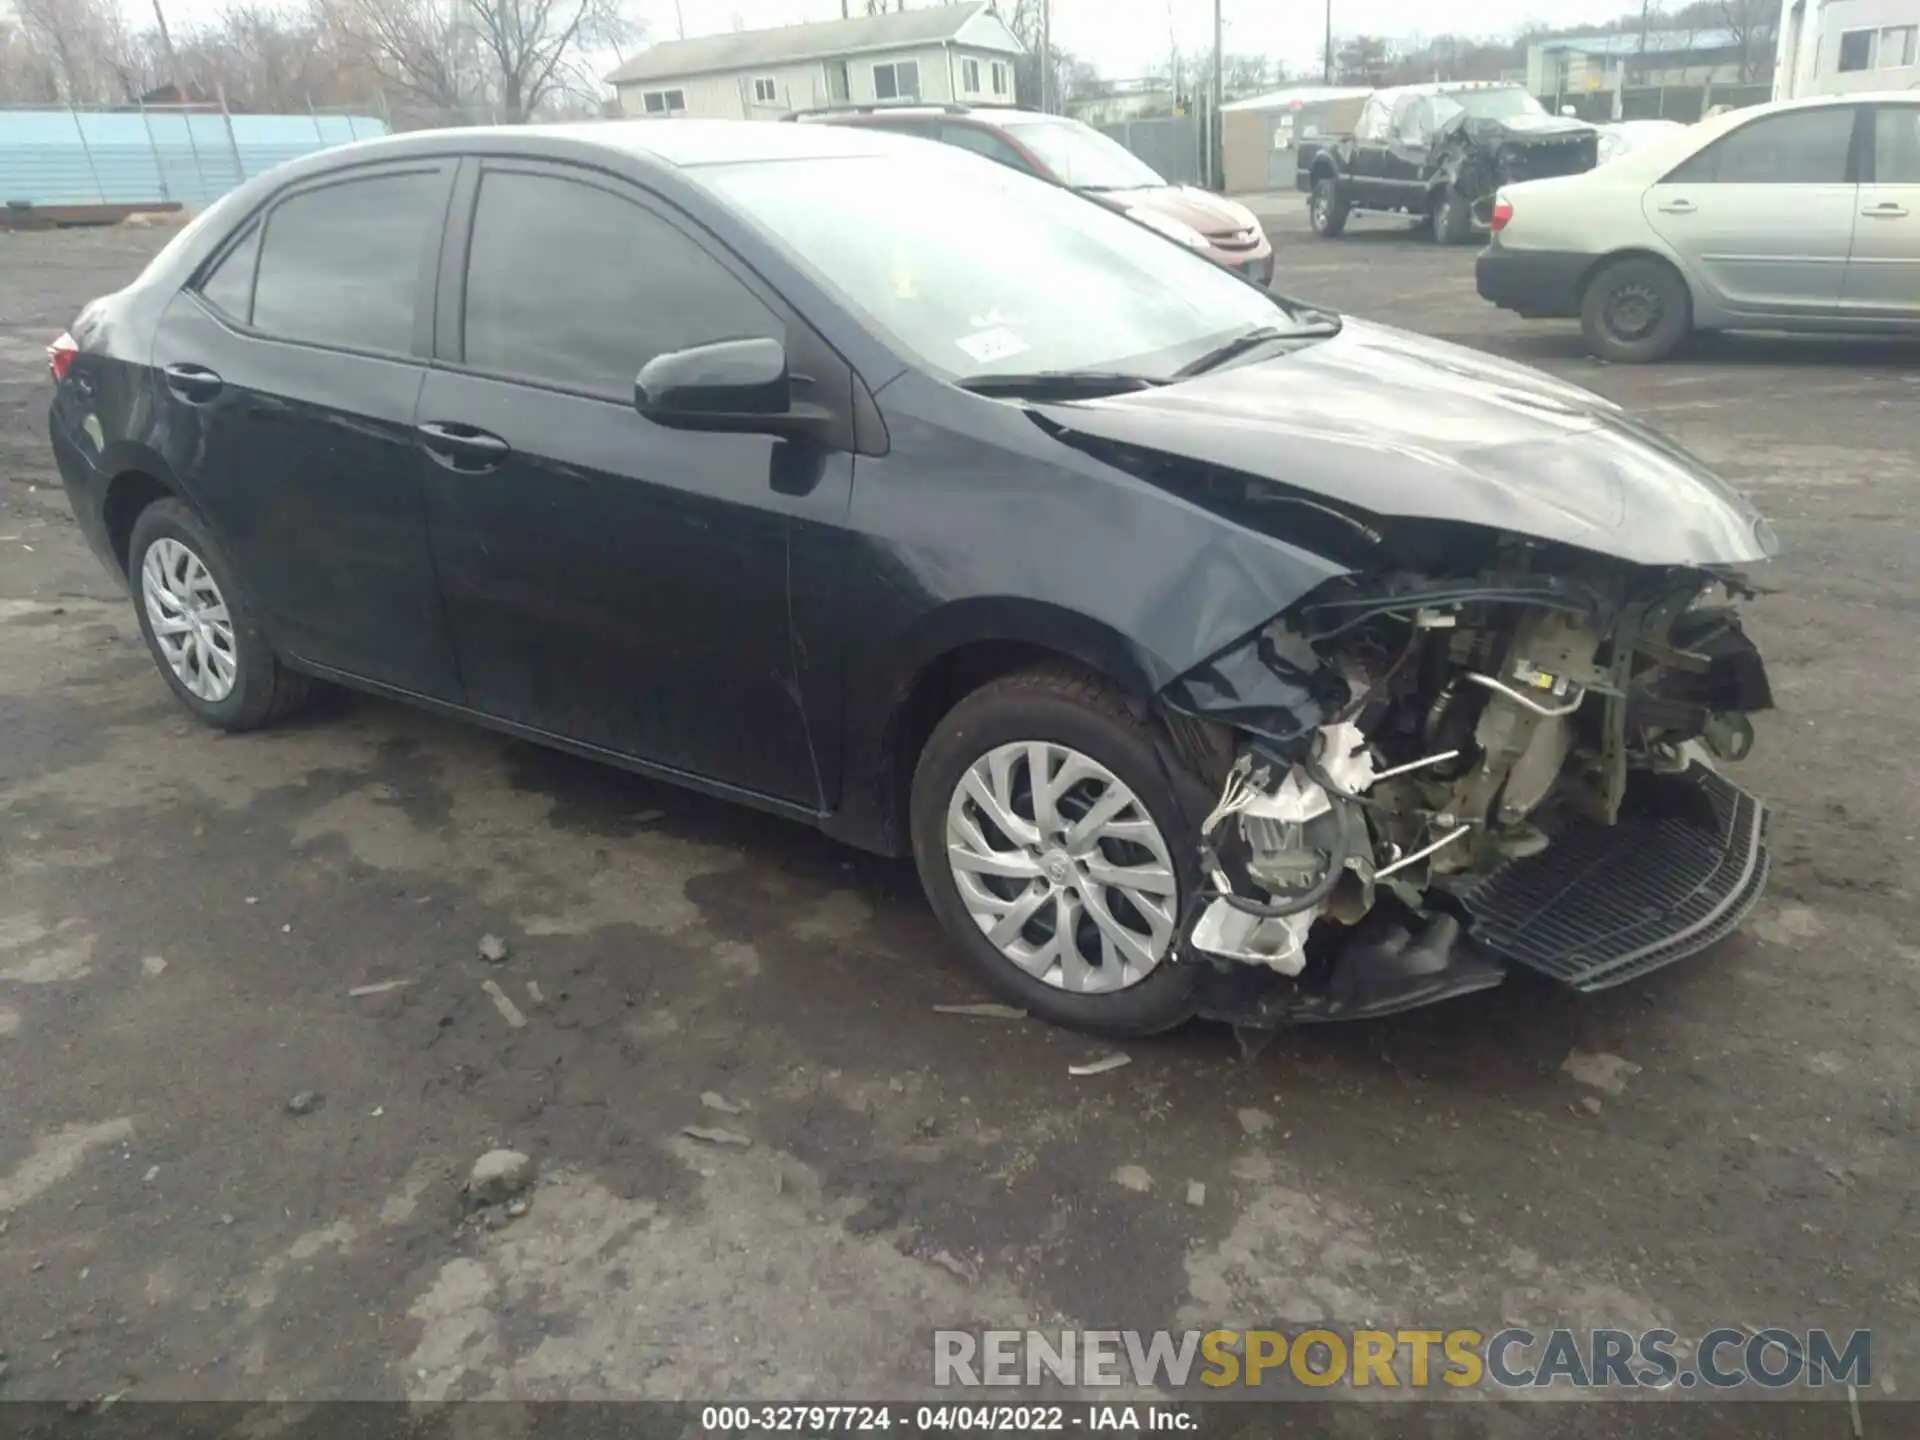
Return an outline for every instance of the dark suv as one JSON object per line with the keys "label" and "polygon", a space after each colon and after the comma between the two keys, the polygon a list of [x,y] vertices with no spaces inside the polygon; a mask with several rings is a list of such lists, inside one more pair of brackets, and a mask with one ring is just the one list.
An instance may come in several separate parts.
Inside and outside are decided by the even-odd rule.
{"label": "dark suv", "polygon": [[1265,286],[1272,283],[1275,265],[1272,247],[1258,220],[1245,206],[1197,187],[1171,184],[1118,142],[1072,118],[1013,109],[895,103],[839,106],[798,112],[787,118],[808,122],[874,127],[934,140],[969,150],[1098,201],[1204,253],[1218,263]]}

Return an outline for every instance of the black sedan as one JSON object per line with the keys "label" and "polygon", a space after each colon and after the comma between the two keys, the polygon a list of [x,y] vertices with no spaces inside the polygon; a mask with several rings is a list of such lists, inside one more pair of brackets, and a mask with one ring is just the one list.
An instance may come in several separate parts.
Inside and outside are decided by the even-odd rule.
{"label": "black sedan", "polygon": [[794,817],[858,847],[914,856],[939,919],[992,982],[1039,1015],[1110,1034],[1155,1031],[1201,1011],[1253,1024],[1370,1016],[1488,986],[1520,964],[1592,990],[1702,948],[1750,910],[1766,877],[1765,812],[1713,763],[1745,754],[1768,684],[1733,603],[1773,545],[1766,525],[1694,459],[1599,398],[1518,367],[1262,292],[1130,220],[974,156],[842,127],[663,122],[408,134],[306,158],[245,184],[198,217],[129,288],[91,303],[53,347],[52,441],[75,513],[102,561],[125,578],[161,676],[202,721],[244,731],[289,715],[320,679],[378,692]]}

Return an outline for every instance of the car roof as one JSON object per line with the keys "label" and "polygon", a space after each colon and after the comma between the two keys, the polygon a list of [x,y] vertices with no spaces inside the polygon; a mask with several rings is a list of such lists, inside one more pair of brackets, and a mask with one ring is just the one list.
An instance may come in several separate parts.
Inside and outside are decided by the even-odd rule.
{"label": "car roof", "polygon": [[904,153],[898,147],[911,141],[856,127],[802,126],[762,121],[681,119],[651,120],[628,119],[529,126],[464,127],[411,132],[370,140],[320,153],[335,157],[351,154],[362,162],[392,152],[396,157],[418,151],[478,151],[503,141],[520,150],[537,149],[544,140],[564,149],[582,145],[607,149],[676,168],[812,158],[840,158]]}

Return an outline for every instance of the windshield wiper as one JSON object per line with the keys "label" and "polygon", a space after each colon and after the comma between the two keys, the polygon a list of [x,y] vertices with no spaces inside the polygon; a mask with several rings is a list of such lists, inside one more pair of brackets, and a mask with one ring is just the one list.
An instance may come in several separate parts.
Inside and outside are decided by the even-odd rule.
{"label": "windshield wiper", "polygon": [[1124,372],[1095,370],[1047,370],[1022,373],[1002,373],[978,375],[957,382],[960,387],[974,393],[992,397],[1090,398],[1135,392],[1165,383],[1148,377]]}
{"label": "windshield wiper", "polygon": [[1177,380],[1189,378],[1214,369],[1239,356],[1273,342],[1300,339],[1326,338],[1339,333],[1342,324],[1338,317],[1315,311],[1302,313],[1303,324],[1285,328],[1265,325],[1249,330],[1228,340],[1176,370],[1172,378]]}

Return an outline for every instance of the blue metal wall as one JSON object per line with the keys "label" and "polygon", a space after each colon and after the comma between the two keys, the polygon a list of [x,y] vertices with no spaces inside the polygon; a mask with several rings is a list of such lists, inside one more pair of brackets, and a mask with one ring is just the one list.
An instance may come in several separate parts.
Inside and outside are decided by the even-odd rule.
{"label": "blue metal wall", "polygon": [[388,133],[379,119],[347,115],[255,115],[175,108],[112,112],[57,110],[0,110],[0,205],[26,203],[38,206],[175,203],[204,205],[255,174],[300,155]]}

